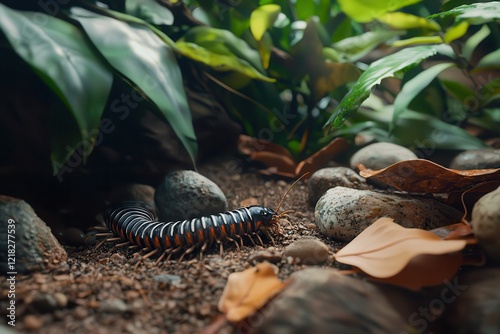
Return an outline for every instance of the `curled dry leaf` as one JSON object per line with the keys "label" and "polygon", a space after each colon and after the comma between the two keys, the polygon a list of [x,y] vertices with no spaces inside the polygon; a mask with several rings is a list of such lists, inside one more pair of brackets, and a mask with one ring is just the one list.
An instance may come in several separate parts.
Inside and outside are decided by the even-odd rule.
{"label": "curled dry leaf", "polygon": [[[367,228],[335,255],[335,259],[339,262],[357,267],[365,273],[378,279],[382,279],[387,282],[413,289],[417,289],[423,286],[439,284],[455,273],[460,264],[458,255],[452,254],[462,250],[467,242],[463,240],[443,240],[429,231],[411,228],[405,228],[393,222],[392,218],[381,218]],[[440,271],[435,271],[435,267],[440,267]]]}
{"label": "curled dry leaf", "polygon": [[261,173],[269,175],[273,174],[291,178],[300,176],[308,172],[311,173],[323,167],[337,155],[345,151],[348,147],[347,142],[341,138],[337,138],[333,140],[327,145],[309,157],[298,163],[295,162],[290,152],[285,148],[274,143],[244,135],[240,135],[238,147],[243,154],[247,155],[254,161],[260,162],[269,168],[260,171]]}
{"label": "curled dry leaf", "polygon": [[229,275],[227,283],[219,301],[218,306],[219,311],[225,313],[228,321],[237,322],[246,318],[262,307],[274,296],[285,288],[287,283],[279,280],[277,276],[278,268],[268,262],[264,262],[242,272],[233,273]]}
{"label": "curled dry leaf", "polygon": [[414,160],[408,160],[399,162],[385,168],[375,171],[367,169],[363,166],[359,164],[360,175],[366,178],[374,178],[381,181],[402,191],[426,193],[446,193],[459,190],[463,190],[482,182],[493,181],[497,181],[500,177],[500,169],[455,170],[446,168],[433,162],[423,159],[418,159]]}

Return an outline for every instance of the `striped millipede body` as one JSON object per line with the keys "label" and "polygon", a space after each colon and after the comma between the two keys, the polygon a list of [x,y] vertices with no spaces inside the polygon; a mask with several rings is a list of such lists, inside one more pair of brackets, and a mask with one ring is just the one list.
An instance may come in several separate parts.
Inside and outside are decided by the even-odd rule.
{"label": "striped millipede body", "polygon": [[98,246],[107,241],[124,241],[116,246],[126,246],[138,248],[147,253],[141,257],[141,260],[160,253],[157,263],[167,255],[169,259],[173,254],[182,252],[179,261],[186,255],[192,253],[196,250],[200,250],[200,258],[208,246],[218,244],[222,256],[223,243],[232,242],[239,249],[239,245],[243,246],[243,237],[247,238],[255,245],[255,237],[262,246],[263,244],[260,234],[266,235],[274,244],[274,240],[271,234],[280,234],[279,220],[287,216],[287,211],[278,214],[279,209],[283,203],[284,199],[293,186],[303,177],[293,183],[284,195],[276,210],[261,206],[249,206],[222,213],[185,220],[172,222],[164,222],[156,221],[153,213],[146,208],[146,203],[134,201],[121,202],[107,208],[104,213],[105,226],[96,229],[105,233],[96,233],[95,236],[106,237]]}

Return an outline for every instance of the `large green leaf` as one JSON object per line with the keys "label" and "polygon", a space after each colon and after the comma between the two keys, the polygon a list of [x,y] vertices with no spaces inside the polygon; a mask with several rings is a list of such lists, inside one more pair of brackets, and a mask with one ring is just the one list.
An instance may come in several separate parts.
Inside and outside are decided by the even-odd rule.
{"label": "large green leaf", "polygon": [[470,62],[472,59],[473,53],[474,51],[477,47],[486,37],[490,35],[491,31],[488,27],[487,25],[483,25],[480,30],[470,37],[465,41],[462,50],[462,55],[466,60]]}
{"label": "large green leaf", "polygon": [[[58,96],[70,111],[73,119],[77,124],[80,134],[76,136],[72,133],[67,133],[67,125],[56,128],[52,135],[59,139],[54,141],[60,144],[53,148],[51,156],[54,165],[60,167],[80,142],[84,141],[92,147],[96,138],[83,138],[90,133],[96,133],[112,84],[112,74],[107,67],[94,53],[88,45],[84,35],[74,26],[57,18],[40,13],[16,11],[0,4],[0,26],[13,48],[36,72]],[[83,159],[90,154],[91,150],[83,150]],[[71,149],[66,151],[68,144]],[[56,166],[54,172],[58,171]]]}
{"label": "large green leaf", "polygon": [[397,73],[403,72],[412,67],[419,64],[424,60],[438,53],[453,57],[453,51],[451,47],[447,45],[426,45],[424,46],[418,46],[407,48],[378,60],[370,65],[367,70],[363,73],[348,93],[342,100],[335,110],[325,126],[330,125],[334,127],[340,126],[345,120],[348,117],[358,109],[360,105],[370,94],[373,87],[377,85],[385,78],[394,76]]}
{"label": "large green leaf", "polygon": [[392,122],[390,124],[390,131],[394,131],[394,126],[400,116],[409,105],[413,99],[437,77],[442,71],[456,65],[453,63],[442,63],[431,67],[420,73],[406,83],[401,90],[397,96],[394,102],[394,110]]}
{"label": "large green leaf", "polygon": [[367,22],[371,20],[379,17],[388,12],[393,11],[418,2],[422,0],[409,0],[387,1],[359,0],[338,0],[338,2],[344,12],[353,19],[359,22]]}
{"label": "large green leaf", "polygon": [[383,30],[370,31],[358,36],[346,38],[332,45],[332,48],[337,51],[342,61],[354,62],[363,57],[379,45],[403,33],[396,31]]}
{"label": "large green leaf", "polygon": [[267,4],[259,7],[253,11],[250,17],[250,29],[254,37],[257,41],[261,41],[262,37],[267,30],[272,27],[278,16],[281,11],[281,6],[274,4]]}
{"label": "large green leaf", "polygon": [[463,20],[467,20],[471,24],[482,24],[498,20],[500,20],[500,2],[492,1],[491,2],[477,3],[466,5],[459,6],[448,11],[446,11],[432,15],[428,18],[455,16],[455,20],[459,21]]}
{"label": "large green leaf", "polygon": [[105,59],[116,69],[132,81],[155,103],[185,147],[194,161],[197,150],[197,146],[189,108],[183,85],[182,76],[173,49],[143,24],[129,23],[97,14],[81,8],[72,8],[71,17],[80,22],[89,38]]}
{"label": "large green leaf", "polygon": [[126,0],[125,4],[126,6],[126,12],[129,14],[142,19],[150,23],[157,25],[172,25],[174,21],[174,17],[172,13],[169,9],[164,6],[160,5],[157,1],[153,0]]}

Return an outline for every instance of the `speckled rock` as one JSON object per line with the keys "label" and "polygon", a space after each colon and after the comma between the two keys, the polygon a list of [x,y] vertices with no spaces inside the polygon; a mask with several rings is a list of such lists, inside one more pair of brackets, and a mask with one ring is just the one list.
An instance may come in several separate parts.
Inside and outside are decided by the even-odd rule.
{"label": "speckled rock", "polygon": [[369,145],[356,152],[350,159],[350,165],[353,170],[358,170],[356,165],[362,164],[367,168],[375,170],[384,168],[401,161],[419,159],[414,152],[402,146],[390,143],[381,142]]}
{"label": "speckled rock", "polygon": [[500,333],[500,290],[498,287],[500,280],[500,268],[489,268],[485,269],[477,269],[463,273],[456,278],[450,281],[447,285],[448,289],[442,294],[447,298],[442,300],[446,308],[443,317],[448,326],[443,333]]}
{"label": "speckled rock", "polygon": [[321,232],[330,237],[344,241],[350,241],[371,224],[381,217],[391,217],[397,223],[405,227],[425,229],[427,230],[458,222],[462,216],[461,212],[438,201],[430,198],[403,195],[389,194],[365,190],[359,190],[342,187],[336,187],[329,190],[317,203],[315,209],[315,223]]}
{"label": "speckled rock", "polygon": [[302,237],[286,247],[283,255],[286,257],[291,257],[295,260],[297,260],[302,264],[313,265],[322,264],[328,261],[329,255],[329,250],[328,246],[318,239],[311,237]]}
{"label": "speckled rock", "polygon": [[[67,259],[67,253],[52,234],[50,228],[38,217],[30,206],[22,200],[14,198],[8,196],[0,195],[0,270],[3,274],[7,272],[28,273],[34,271],[45,269],[49,264],[57,264]],[[15,240],[15,263],[9,260],[8,251],[13,249],[12,244]],[[16,238],[11,238],[12,242],[8,246],[8,240],[10,234]]]}
{"label": "speckled rock", "polygon": [[488,258],[493,261],[500,264],[500,187],[489,193],[480,198],[476,203],[472,211],[472,225],[474,233],[478,240],[480,245],[484,250]]}
{"label": "speckled rock", "polygon": [[164,221],[183,220],[205,215],[215,214],[226,211],[228,206],[227,201],[223,193],[215,183],[198,173],[188,170],[179,170],[168,174],[156,189],[155,194],[155,202],[160,220]]}
{"label": "speckled rock", "polygon": [[495,149],[484,149],[470,150],[462,152],[455,157],[450,164],[450,168],[455,169],[462,170],[477,169],[500,168],[500,149]]}
{"label": "speckled rock", "polygon": [[418,308],[421,297],[414,293],[386,285],[371,283],[340,274],[336,269],[309,268],[293,274],[291,284],[265,307],[252,316],[247,321],[237,325],[236,333],[248,333],[250,328],[255,333],[261,334],[288,333],[292,334],[317,333],[417,333],[408,323],[409,316]]}
{"label": "speckled rock", "polygon": [[317,171],[311,176],[308,182],[309,198],[310,204],[314,206],[320,197],[329,189],[338,186],[357,189],[369,189],[365,179],[349,168],[345,167],[333,167],[329,168],[324,168]]}

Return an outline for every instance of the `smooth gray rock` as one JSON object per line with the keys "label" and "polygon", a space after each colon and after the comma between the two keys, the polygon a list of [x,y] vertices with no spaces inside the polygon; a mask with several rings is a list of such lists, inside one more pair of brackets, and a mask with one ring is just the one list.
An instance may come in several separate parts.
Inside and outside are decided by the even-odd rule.
{"label": "smooth gray rock", "polygon": [[[22,200],[7,196],[0,195],[0,270],[1,274],[9,272],[26,273],[45,269],[48,264],[58,264],[67,259],[67,254],[53,235],[50,229],[35,213],[31,206]],[[12,257],[8,255],[14,255],[15,263],[12,262]]]}
{"label": "smooth gray rock", "polygon": [[165,221],[173,221],[189,219],[196,217],[220,213],[226,211],[228,206],[225,196],[218,186],[212,181],[196,172],[188,170],[179,170],[168,174],[156,189],[155,194],[155,202],[160,220]]}
{"label": "smooth gray rock", "polygon": [[492,149],[484,149],[470,150],[462,152],[455,157],[450,164],[450,168],[460,170],[481,169],[496,168],[500,168],[500,149]]}
{"label": "smooth gray rock", "polygon": [[478,200],[474,206],[472,212],[472,221],[471,221],[474,233],[478,240],[481,247],[485,252],[488,258],[494,262],[500,264],[500,188],[497,189],[485,195]]}
{"label": "smooth gray rock", "polygon": [[340,186],[357,189],[369,189],[365,179],[349,168],[345,167],[332,167],[328,168],[324,168],[317,171],[311,176],[308,182],[309,196],[309,203],[314,206],[319,199],[328,189]]}
{"label": "smooth gray rock", "polygon": [[343,187],[336,187],[329,190],[317,203],[315,209],[315,223],[321,232],[332,238],[344,241],[350,241],[379,218],[386,217],[394,218],[394,222],[408,228],[418,228],[428,230],[461,221],[462,213],[457,210],[431,198],[404,195],[388,194],[373,191],[352,189]]}
{"label": "smooth gray rock", "polygon": [[381,142],[366,146],[355,153],[350,160],[350,167],[354,170],[358,170],[357,165],[361,163],[365,167],[374,170],[382,169],[400,161],[419,159],[414,152],[402,146],[390,143]]}
{"label": "smooth gray rock", "polygon": [[301,264],[313,265],[322,264],[328,261],[329,255],[329,250],[328,246],[318,239],[311,237],[302,237],[286,247],[283,255],[286,257],[291,257],[299,260]]}

